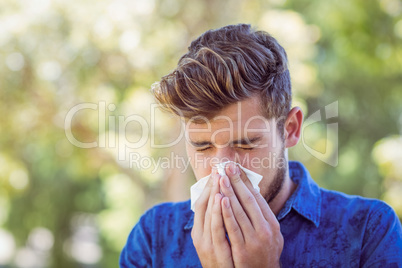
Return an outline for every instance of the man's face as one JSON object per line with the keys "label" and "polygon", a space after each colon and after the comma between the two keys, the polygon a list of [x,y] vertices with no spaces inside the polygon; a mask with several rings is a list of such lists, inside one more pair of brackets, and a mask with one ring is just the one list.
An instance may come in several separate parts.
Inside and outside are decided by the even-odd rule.
{"label": "man's face", "polygon": [[210,174],[214,165],[221,162],[232,161],[239,163],[244,167],[264,176],[259,185],[262,196],[268,201],[272,200],[280,190],[287,170],[287,163],[284,157],[284,139],[278,134],[281,132],[276,129],[277,120],[273,119],[267,119],[261,114],[259,101],[258,97],[253,97],[229,106],[224,109],[216,116],[209,120],[192,122],[190,119],[186,126],[186,148],[189,159],[197,180],[198,180]]}

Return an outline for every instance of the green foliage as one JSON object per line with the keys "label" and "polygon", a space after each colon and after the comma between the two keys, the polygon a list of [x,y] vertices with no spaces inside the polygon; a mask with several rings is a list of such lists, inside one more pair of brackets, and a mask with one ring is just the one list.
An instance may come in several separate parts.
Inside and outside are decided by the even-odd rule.
{"label": "green foliage", "polygon": [[[400,165],[402,148],[401,141],[402,119],[402,45],[402,3],[398,0],[364,1],[277,0],[187,1],[182,0],[134,1],[10,1],[0,3],[0,100],[0,239],[7,238],[10,255],[0,255],[0,267],[117,267],[119,253],[131,228],[145,209],[162,200],[176,200],[188,197],[188,185],[192,183],[192,174],[178,172],[177,168],[153,169],[130,168],[127,161],[118,161],[118,149],[111,146],[112,140],[121,141],[118,116],[140,115],[149,122],[152,98],[148,90],[152,83],[171,70],[192,39],[208,29],[234,23],[245,22],[272,33],[288,51],[296,104],[304,109],[306,118],[331,103],[338,101],[339,145],[335,146],[335,140],[325,140],[326,130],[324,123],[305,128],[305,142],[290,151],[291,157],[306,164],[315,179],[324,187],[369,197],[384,198],[402,217],[402,181]],[[71,131],[76,139],[82,142],[98,142],[98,146],[88,149],[78,148],[67,139],[65,121],[70,110],[80,103],[92,103],[97,108],[79,111],[72,120]],[[161,115],[155,124],[157,143],[173,141],[178,133],[177,121],[166,115]],[[155,160],[173,152],[183,153],[182,144],[163,150],[153,148],[148,139],[144,146],[130,151]],[[327,159],[339,157],[338,164],[333,167],[314,157],[306,150],[306,146],[318,151],[329,147]],[[134,142],[144,133],[140,126],[130,123],[125,130],[126,138]],[[102,103],[106,120],[103,126],[99,121]],[[13,243],[6,234],[12,234]]]}

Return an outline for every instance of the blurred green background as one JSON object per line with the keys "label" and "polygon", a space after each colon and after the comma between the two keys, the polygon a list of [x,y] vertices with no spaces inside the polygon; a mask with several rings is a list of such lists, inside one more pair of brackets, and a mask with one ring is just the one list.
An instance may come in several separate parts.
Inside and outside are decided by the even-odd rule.
{"label": "blurred green background", "polygon": [[[322,119],[304,128],[302,142],[290,151],[290,157],[303,162],[320,185],[327,188],[384,200],[402,216],[402,2],[398,0],[360,0],[338,1],[308,0],[231,0],[227,1],[161,0],[31,0],[2,0],[0,7],[0,267],[117,267],[119,253],[132,227],[145,210],[158,202],[184,200],[189,197],[189,187],[194,181],[191,171],[182,172],[181,167],[171,165],[157,166],[152,160],[185,155],[182,142],[170,148],[157,149],[152,143],[165,144],[176,139],[181,129],[175,119],[154,109],[150,88],[153,83],[172,70],[192,39],[206,30],[240,22],[251,23],[259,29],[269,31],[288,51],[294,94],[294,104],[303,107],[307,121],[317,115]],[[122,150],[128,154],[120,155],[122,141],[141,142],[141,135],[147,135],[143,146]],[[93,148],[80,148],[67,140],[66,131],[80,142],[98,142]],[[140,121],[130,115],[141,116],[155,131],[148,135]],[[130,155],[142,158],[142,165],[130,165]],[[71,114],[72,109],[82,103],[93,105]],[[329,119],[328,111],[336,116]]]}

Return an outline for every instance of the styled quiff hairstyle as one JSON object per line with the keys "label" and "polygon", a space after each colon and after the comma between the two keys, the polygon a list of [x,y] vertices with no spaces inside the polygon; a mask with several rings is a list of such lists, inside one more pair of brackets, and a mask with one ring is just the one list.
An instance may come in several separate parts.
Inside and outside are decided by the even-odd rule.
{"label": "styled quiff hairstyle", "polygon": [[160,82],[154,85],[152,90],[157,100],[163,108],[187,119],[203,116],[211,118],[228,105],[233,104],[251,97],[256,96],[260,99],[262,115],[269,119],[274,118],[286,119],[291,103],[291,88],[290,75],[288,70],[286,52],[271,35],[266,32],[253,30],[250,25],[241,24],[227,26],[214,30],[209,30],[192,42],[186,54],[181,57],[175,70],[162,78]]}

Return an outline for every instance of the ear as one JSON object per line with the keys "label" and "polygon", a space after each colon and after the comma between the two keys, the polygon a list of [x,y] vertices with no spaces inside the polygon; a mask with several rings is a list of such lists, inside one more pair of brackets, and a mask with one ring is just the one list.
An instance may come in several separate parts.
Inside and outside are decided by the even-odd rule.
{"label": "ear", "polygon": [[300,138],[301,130],[303,119],[303,113],[300,107],[295,107],[291,109],[291,110],[288,114],[284,127],[285,143],[286,148],[289,148],[295,146],[298,142]]}

